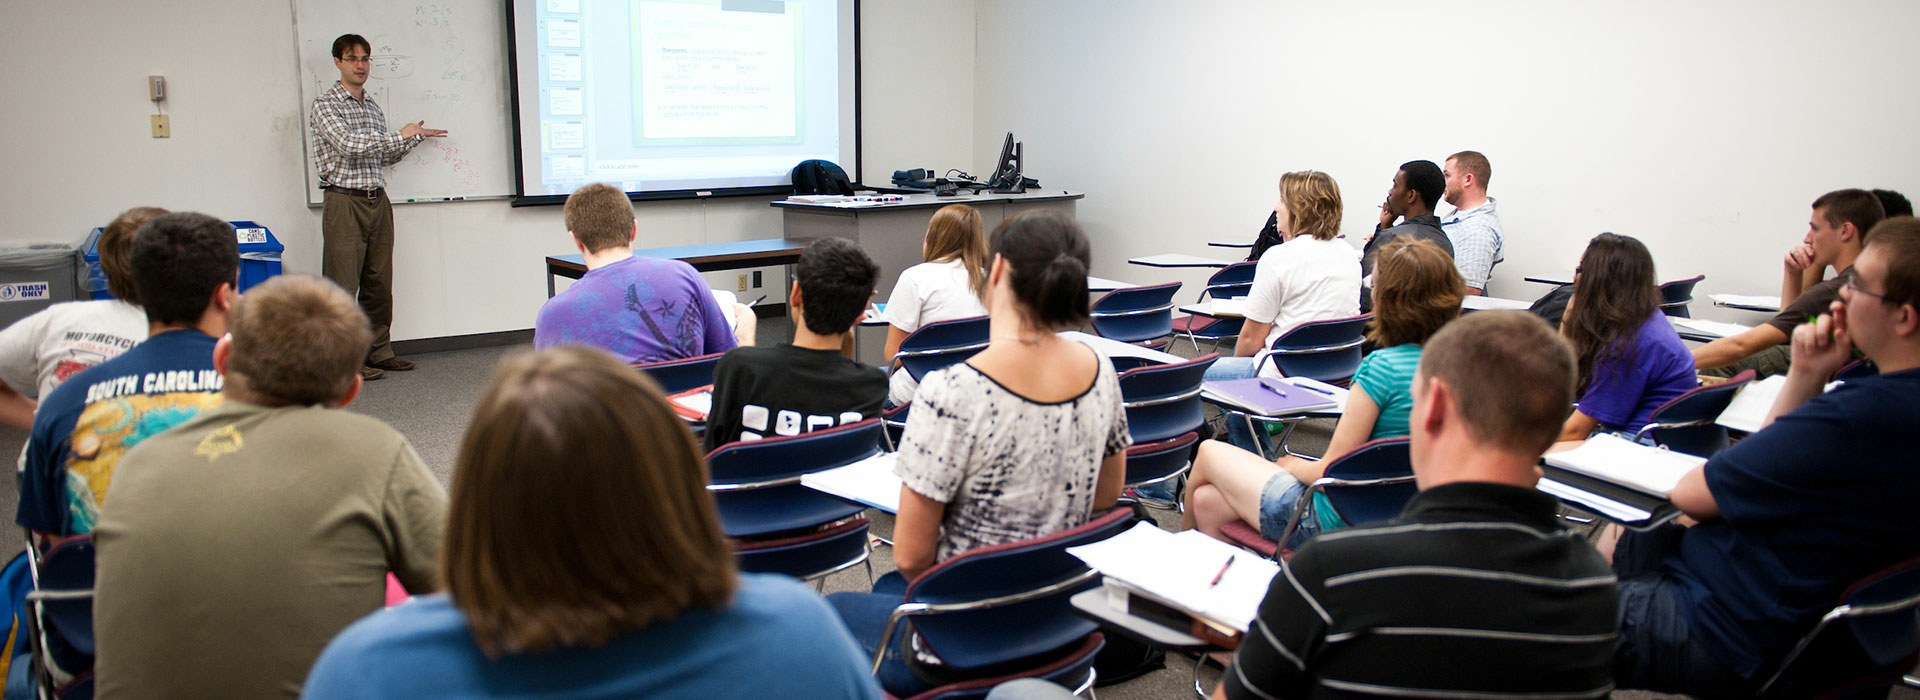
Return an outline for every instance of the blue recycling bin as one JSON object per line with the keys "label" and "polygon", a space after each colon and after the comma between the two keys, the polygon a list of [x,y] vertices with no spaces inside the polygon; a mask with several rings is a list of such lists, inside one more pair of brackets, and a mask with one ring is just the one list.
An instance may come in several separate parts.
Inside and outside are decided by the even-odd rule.
{"label": "blue recycling bin", "polygon": [[[240,253],[240,268],[238,290],[243,292],[273,276],[281,274],[284,247],[271,231],[255,222],[245,220],[228,222],[233,226]],[[98,245],[104,227],[96,227],[86,237],[83,254],[87,272],[85,287],[81,292],[82,296],[93,299],[114,299],[109,291],[104,273],[101,268]]]}

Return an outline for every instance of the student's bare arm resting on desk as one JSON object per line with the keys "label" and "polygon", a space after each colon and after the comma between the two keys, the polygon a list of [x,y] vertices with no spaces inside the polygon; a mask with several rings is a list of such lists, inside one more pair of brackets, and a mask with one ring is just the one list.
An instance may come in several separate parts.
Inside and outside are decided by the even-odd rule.
{"label": "student's bare arm resting on desk", "polygon": [[894,558],[896,569],[910,582],[934,565],[939,541],[939,531],[946,504],[924,496],[903,485],[901,489],[900,507],[895,520],[894,541]]}
{"label": "student's bare arm resting on desk", "polygon": [[1694,348],[1691,352],[1695,360],[1697,369],[1713,369],[1732,364],[1767,348],[1787,342],[1787,335],[1772,325],[1762,324],[1737,335],[1725,337]]}

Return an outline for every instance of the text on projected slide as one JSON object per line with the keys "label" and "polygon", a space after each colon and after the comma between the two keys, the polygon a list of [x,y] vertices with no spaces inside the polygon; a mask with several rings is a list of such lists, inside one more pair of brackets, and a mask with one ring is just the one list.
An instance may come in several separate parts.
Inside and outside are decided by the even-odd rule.
{"label": "text on projected slide", "polygon": [[636,145],[674,143],[791,143],[800,140],[797,69],[801,4],[781,4],[782,13],[725,11],[719,4],[678,2],[673,0],[634,0],[633,13]]}

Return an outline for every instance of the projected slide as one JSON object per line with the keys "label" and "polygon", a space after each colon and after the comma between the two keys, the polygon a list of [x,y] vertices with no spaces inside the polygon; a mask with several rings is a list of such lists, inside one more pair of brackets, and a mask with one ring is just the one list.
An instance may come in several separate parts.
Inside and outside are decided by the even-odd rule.
{"label": "projected slide", "polygon": [[587,182],[611,182],[635,193],[786,185],[788,171],[801,160],[820,157],[854,170],[852,0],[515,0],[515,40],[523,191],[526,195],[564,195]]}

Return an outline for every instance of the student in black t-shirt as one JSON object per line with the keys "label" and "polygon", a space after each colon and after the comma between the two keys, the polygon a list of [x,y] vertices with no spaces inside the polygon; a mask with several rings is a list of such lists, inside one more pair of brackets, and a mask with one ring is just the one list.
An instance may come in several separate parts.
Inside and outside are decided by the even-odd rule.
{"label": "student in black t-shirt", "polygon": [[705,444],[709,451],[729,442],[790,435],[857,422],[878,415],[888,387],[886,375],[878,368],[862,365],[842,355],[841,348],[872,297],[880,268],[855,244],[844,239],[824,238],[811,243],[796,263],[796,278],[788,302],[795,326],[794,342],[771,347],[740,347],[728,352],[718,363]]}

